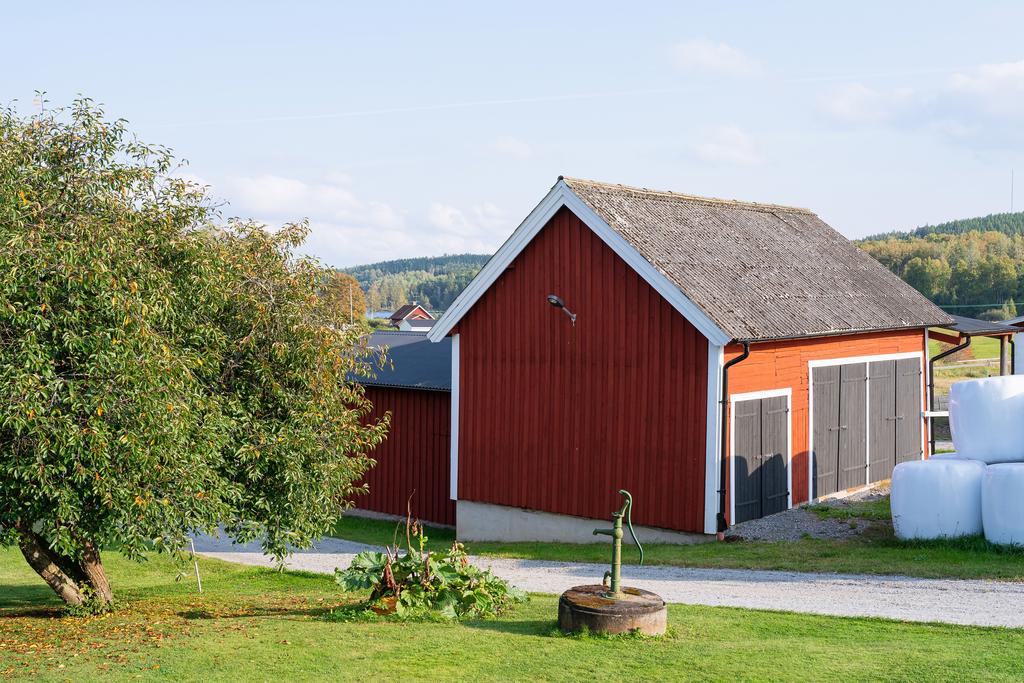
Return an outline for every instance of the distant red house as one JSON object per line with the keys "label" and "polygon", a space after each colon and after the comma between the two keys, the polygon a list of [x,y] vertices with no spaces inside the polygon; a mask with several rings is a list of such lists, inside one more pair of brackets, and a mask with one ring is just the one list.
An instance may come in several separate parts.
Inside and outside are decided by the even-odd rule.
{"label": "distant red house", "polygon": [[457,502],[457,532],[462,539],[589,540],[593,527],[619,505],[618,488],[630,489],[636,502],[634,519],[652,540],[661,532],[712,533],[805,501],[887,478],[898,461],[925,458],[927,327],[950,325],[950,317],[806,209],[698,197],[561,178],[427,334],[431,342],[451,342],[450,497]]}
{"label": "distant red house", "polygon": [[416,302],[402,306],[393,313],[389,318],[391,325],[395,327],[400,327],[401,323],[406,320],[434,320],[433,315]]}

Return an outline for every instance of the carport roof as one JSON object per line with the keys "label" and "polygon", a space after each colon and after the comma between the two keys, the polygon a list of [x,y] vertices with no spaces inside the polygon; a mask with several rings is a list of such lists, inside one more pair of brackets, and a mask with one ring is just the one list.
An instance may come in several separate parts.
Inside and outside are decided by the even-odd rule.
{"label": "carport roof", "polygon": [[1019,333],[1020,329],[1011,325],[1001,322],[986,321],[968,317],[956,315],[951,315],[955,322],[953,325],[946,326],[945,328],[965,334],[975,336],[998,336]]}

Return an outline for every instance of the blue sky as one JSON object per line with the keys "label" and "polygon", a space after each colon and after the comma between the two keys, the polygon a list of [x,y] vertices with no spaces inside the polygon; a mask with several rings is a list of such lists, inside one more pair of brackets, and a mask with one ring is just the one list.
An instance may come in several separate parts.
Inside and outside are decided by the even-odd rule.
{"label": "blue sky", "polygon": [[578,2],[428,3],[205,2],[143,3],[21,3],[4,11],[2,98],[30,112],[36,88],[60,105],[81,92],[103,103],[111,115],[127,118],[142,138],[170,146],[189,162],[188,173],[211,186],[229,215],[252,216],[272,224],[308,216],[314,229],[307,249],[336,267],[406,256],[494,250],[562,174],[705,195],[807,206],[849,237],[1009,209],[1010,169],[1017,168],[1017,209],[1024,208],[1024,3],[859,2],[855,3],[662,3]]}

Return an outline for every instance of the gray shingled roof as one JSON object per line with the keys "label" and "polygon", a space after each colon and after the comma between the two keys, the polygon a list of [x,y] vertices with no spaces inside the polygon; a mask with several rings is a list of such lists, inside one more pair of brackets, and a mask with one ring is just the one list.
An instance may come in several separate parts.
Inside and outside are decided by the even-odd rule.
{"label": "gray shingled roof", "polygon": [[949,325],[953,319],[807,209],[712,199],[563,177],[568,187],[724,331],[735,339],[751,341],[829,335],[863,331]]}

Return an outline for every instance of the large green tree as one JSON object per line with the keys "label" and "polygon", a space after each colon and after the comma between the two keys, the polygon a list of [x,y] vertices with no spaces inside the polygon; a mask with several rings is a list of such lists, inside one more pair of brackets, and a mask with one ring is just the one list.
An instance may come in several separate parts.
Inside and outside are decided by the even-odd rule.
{"label": "large green tree", "polygon": [[325,309],[325,314],[336,319],[339,324],[356,325],[365,321],[367,310],[366,298],[358,282],[353,276],[343,272],[333,270],[326,274],[319,296]]}
{"label": "large green tree", "polygon": [[912,286],[927,297],[933,300],[947,290],[952,273],[949,263],[941,259],[916,256],[906,264],[903,274],[903,279]]}
{"label": "large green tree", "polygon": [[984,232],[971,231],[928,234],[924,237],[904,236],[861,241],[859,246],[936,303],[964,315],[999,319],[1008,308],[1003,302],[1024,300],[1024,235],[990,231]]}
{"label": "large green tree", "polygon": [[385,436],[386,422],[367,422],[368,405],[359,386],[346,378],[370,372],[354,326],[339,326],[320,298],[327,271],[314,261],[294,255],[308,231],[302,223],[271,232],[250,221],[220,222],[204,189],[173,176],[177,166],[167,149],[145,145],[132,138],[123,121],[110,121],[87,99],[65,109],[24,117],[11,108],[0,113],[0,402],[0,542],[17,543],[29,564],[67,604],[109,603],[113,594],[101,562],[100,549],[114,548],[137,558],[150,548],[178,553],[192,533],[222,529],[240,541],[259,540],[267,552],[281,559],[290,546],[307,546],[344,511],[371,461],[366,453]]}

